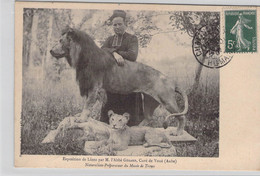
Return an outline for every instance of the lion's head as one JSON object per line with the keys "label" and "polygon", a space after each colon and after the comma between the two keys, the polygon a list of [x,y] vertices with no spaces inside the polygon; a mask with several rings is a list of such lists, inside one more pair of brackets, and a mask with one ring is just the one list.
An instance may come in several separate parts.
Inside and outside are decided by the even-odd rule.
{"label": "lion's head", "polygon": [[124,129],[126,126],[129,120],[130,116],[130,114],[129,113],[125,113],[122,115],[117,114],[115,113],[111,110],[109,110],[108,113],[109,119],[109,123],[112,129],[117,130]]}
{"label": "lion's head", "polygon": [[64,57],[66,58],[70,66],[76,67],[79,57],[81,51],[81,47],[79,43],[79,41],[76,34],[77,32],[76,30],[68,27],[64,29],[61,36],[50,51],[51,55],[56,58],[58,59]]}

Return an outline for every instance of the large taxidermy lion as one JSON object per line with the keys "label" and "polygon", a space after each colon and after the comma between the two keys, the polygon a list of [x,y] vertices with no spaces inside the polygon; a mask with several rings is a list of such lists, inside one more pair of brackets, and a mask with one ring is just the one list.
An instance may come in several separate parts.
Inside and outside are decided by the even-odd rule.
{"label": "large taxidermy lion", "polygon": [[[50,52],[57,59],[65,57],[70,66],[76,70],[76,78],[79,85],[81,96],[85,97],[86,99],[81,116],[81,121],[87,121],[91,108],[95,103],[97,93],[101,88],[112,93],[128,94],[134,92],[141,92],[145,94],[144,103],[144,112],[145,120],[139,125],[144,125],[151,118],[156,107],[160,104],[164,106],[171,114],[165,118],[164,124],[164,128],[168,128],[168,121],[170,117],[175,117],[179,120],[177,131],[172,135],[180,135],[183,133],[185,122],[185,115],[188,110],[188,99],[186,93],[181,89],[169,78],[158,71],[142,63],[125,60],[124,66],[118,66],[113,56],[104,50],[99,48],[91,38],[91,37],[84,32],[70,28],[66,28],[63,32],[61,37],[59,40]],[[183,112],[181,112],[177,104],[175,94],[177,92],[183,96],[185,106]]]}

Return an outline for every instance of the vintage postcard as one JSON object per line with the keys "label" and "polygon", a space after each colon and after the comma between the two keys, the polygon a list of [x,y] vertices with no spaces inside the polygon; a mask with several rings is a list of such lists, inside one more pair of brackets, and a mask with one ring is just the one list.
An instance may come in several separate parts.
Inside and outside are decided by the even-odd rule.
{"label": "vintage postcard", "polygon": [[15,2],[15,9],[15,167],[22,167],[114,169],[196,170],[260,170],[260,164],[260,93],[260,55],[259,51],[260,7],[234,6],[161,5],[150,4],[81,3]]}

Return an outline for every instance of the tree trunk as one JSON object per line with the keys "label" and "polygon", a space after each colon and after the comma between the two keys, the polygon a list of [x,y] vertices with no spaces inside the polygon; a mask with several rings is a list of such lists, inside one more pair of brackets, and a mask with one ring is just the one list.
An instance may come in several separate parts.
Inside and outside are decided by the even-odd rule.
{"label": "tree trunk", "polygon": [[[192,88],[192,92],[196,91],[199,85],[200,78],[203,66],[200,62],[196,70],[196,73],[193,86]],[[203,64],[206,58],[206,56],[203,56],[202,62]]]}
{"label": "tree trunk", "polygon": [[49,67],[51,58],[51,55],[49,51],[51,50],[52,45],[52,41],[53,25],[53,9],[50,13],[49,20],[48,32],[47,39],[47,46],[46,50],[45,55],[43,58],[42,63],[42,75],[44,79],[46,75],[46,68]]}
{"label": "tree trunk", "polygon": [[36,55],[37,50],[36,45],[37,41],[38,43],[37,36],[38,22],[39,16],[38,16],[37,12],[34,11],[34,13],[32,21],[31,36],[30,52],[29,57],[29,65],[27,65],[31,68],[33,67],[34,63],[34,59]]}
{"label": "tree trunk", "polygon": [[[23,18],[24,22],[23,23],[23,68],[25,68],[29,66],[29,56],[30,52],[31,38],[32,22],[33,18],[33,11],[32,9],[28,9],[24,11]],[[25,69],[22,70],[25,71]]]}

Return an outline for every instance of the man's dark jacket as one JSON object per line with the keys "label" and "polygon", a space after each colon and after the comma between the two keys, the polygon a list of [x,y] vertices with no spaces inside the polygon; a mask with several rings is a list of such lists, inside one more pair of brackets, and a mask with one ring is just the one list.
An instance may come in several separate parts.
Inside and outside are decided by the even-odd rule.
{"label": "man's dark jacket", "polygon": [[[136,61],[138,53],[138,41],[137,37],[126,32],[125,32],[122,37],[120,36],[117,43],[114,39],[118,36],[115,35],[111,36],[107,39],[102,47],[102,49],[103,49],[111,53],[116,52],[124,58],[130,61]],[[113,43],[114,41],[114,45]]]}

